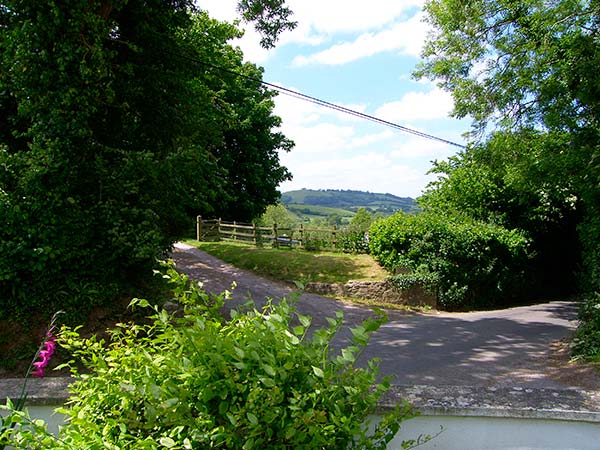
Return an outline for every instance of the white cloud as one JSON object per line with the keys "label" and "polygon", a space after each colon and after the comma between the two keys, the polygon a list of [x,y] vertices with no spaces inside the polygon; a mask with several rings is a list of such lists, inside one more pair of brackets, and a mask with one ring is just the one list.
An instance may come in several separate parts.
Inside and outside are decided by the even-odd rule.
{"label": "white cloud", "polygon": [[347,126],[342,126],[330,123],[320,123],[314,126],[306,127],[290,126],[282,128],[285,135],[293,140],[296,145],[296,149],[304,153],[320,153],[324,151],[333,152],[344,150],[355,136],[355,131],[353,127]]}
{"label": "white cloud", "polygon": [[[261,48],[259,43],[260,37],[254,30],[252,24],[241,23],[241,27],[245,29],[245,37],[232,43],[240,47],[247,59],[257,63],[263,63],[278,49],[290,43],[299,43],[314,46],[321,45],[335,35],[341,33],[365,33],[351,42],[345,42],[335,45],[329,50],[296,61],[296,64],[317,63],[340,64],[350,61],[350,54],[356,53],[355,59],[383,51],[396,50],[406,54],[418,55],[425,35],[425,26],[420,21],[421,13],[410,18],[406,15],[424,4],[424,0],[371,0],[367,2],[360,0],[288,0],[288,4],[294,13],[293,18],[298,24],[296,30],[283,32],[276,48],[268,51]],[[196,0],[196,4],[216,19],[232,22],[240,17],[236,9],[238,0]]]}
{"label": "white cloud", "polygon": [[[322,189],[357,189],[375,192],[389,192],[399,195],[417,196],[433,177],[425,175],[433,159],[444,159],[455,153],[457,149],[450,145],[413,136],[381,127],[353,117],[284,95],[276,97],[275,113],[283,119],[282,132],[297,144],[290,153],[281,154],[282,163],[293,171],[294,180],[281,186],[283,190],[307,188]],[[440,117],[446,117],[448,107],[440,108],[445,97],[439,89],[434,88],[430,92],[406,94],[400,101],[383,105],[378,111],[390,119],[400,119],[407,124],[416,119],[437,119],[436,123],[440,126]],[[364,112],[367,106],[359,104],[345,106]],[[462,142],[456,131],[447,138]],[[428,128],[406,125],[418,131],[429,132]]]}
{"label": "white cloud", "polygon": [[240,16],[237,12],[237,0],[195,0],[196,6],[203,10],[208,11],[210,16],[218,20],[232,22]]}
{"label": "white cloud", "polygon": [[[293,12],[292,19],[298,22],[298,29],[304,29],[307,38],[311,29],[322,34],[331,34],[341,32],[360,32],[370,29],[379,27],[400,17],[410,10],[416,8],[421,8],[425,0],[371,0],[367,3],[363,0],[287,0],[287,4]],[[196,0],[197,6],[209,12],[211,16],[219,20],[232,21],[240,17],[237,11],[237,0]]]}
{"label": "white cloud", "polygon": [[[457,147],[438,141],[425,139],[416,137],[412,137],[407,140],[394,145],[390,154],[390,157],[396,160],[403,160],[421,158],[425,158],[430,161],[436,159],[440,160],[445,159],[456,153]],[[456,139],[457,142],[462,142],[462,139]]]}
{"label": "white cloud", "polygon": [[350,157],[322,158],[317,161],[307,161],[301,162],[295,161],[292,154],[282,156],[282,163],[296,166],[295,176],[292,181],[284,183],[281,187],[283,191],[303,188],[324,189],[351,189],[375,192],[392,193],[399,195],[417,197],[428,179],[423,172],[407,165],[396,163],[386,155],[378,152],[368,152],[370,153]]}
{"label": "white cloud", "polygon": [[242,26],[244,29],[244,34],[242,38],[235,40],[231,43],[234,47],[238,47],[242,50],[245,60],[258,64],[264,63],[277,49],[271,49],[267,50],[260,45],[260,35],[252,27],[246,26]]}
{"label": "white cloud", "polygon": [[381,132],[373,134],[369,134],[357,137],[353,139],[350,143],[350,148],[356,148],[370,146],[384,142],[389,140],[393,138],[397,134],[390,130],[386,130]]}
{"label": "white cloud", "polygon": [[[335,119],[344,122],[354,122],[361,121],[362,119],[335,109],[322,106],[310,102],[281,92],[275,99],[275,108],[274,113],[284,119],[284,127],[289,124],[308,124],[323,120]],[[367,104],[351,104],[339,102],[334,105],[361,113],[365,112],[367,108]],[[298,88],[288,87],[276,82],[274,84],[295,92],[299,92]]]}
{"label": "white cloud", "polygon": [[301,24],[309,24],[311,28],[320,33],[330,34],[342,32],[360,32],[379,27],[391,22],[400,17],[412,8],[421,8],[424,0],[371,0],[367,2],[363,0],[288,0],[288,4],[294,12],[294,18]]}
{"label": "white cloud", "polygon": [[387,103],[378,108],[375,113],[376,117],[393,122],[402,122],[416,120],[429,120],[443,118],[447,118],[452,110],[453,106],[452,96],[448,93],[438,88],[434,88],[428,92],[410,92],[404,95],[400,100]]}
{"label": "white cloud", "polygon": [[413,56],[419,56],[426,34],[427,26],[421,20],[423,14],[419,13],[405,21],[396,23],[392,26],[381,31],[364,33],[351,42],[344,42],[336,44],[327,49],[308,56],[300,55],[293,59],[293,64],[297,66],[303,66],[311,64],[341,65],[380,53],[393,51]]}

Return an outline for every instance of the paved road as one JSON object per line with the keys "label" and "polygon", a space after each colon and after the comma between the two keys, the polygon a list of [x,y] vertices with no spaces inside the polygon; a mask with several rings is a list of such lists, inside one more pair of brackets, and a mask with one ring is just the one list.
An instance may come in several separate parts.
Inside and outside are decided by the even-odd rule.
{"label": "paved road", "polygon": [[[512,308],[507,310],[466,313],[421,314],[389,310],[389,321],[374,334],[364,354],[365,358],[379,357],[381,373],[392,376],[394,383],[407,385],[424,384],[435,386],[523,387],[530,388],[570,389],[573,385],[560,382],[550,374],[551,344],[570,335],[576,327],[577,306],[573,302],[558,301],[532,306]],[[233,294],[234,304],[250,296],[260,304],[266,297],[277,299],[290,296],[294,291],[286,285],[270,281],[229,265],[218,259],[185,244],[176,244],[173,254],[177,267],[193,279],[203,282],[205,290],[219,292],[230,288],[233,281],[238,285]],[[345,304],[325,297],[305,293],[298,299],[298,311],[312,316],[316,325],[325,324],[325,317],[333,317],[336,310],[343,310],[346,325],[356,324],[373,313],[369,308]],[[338,345],[349,337],[348,329],[343,329],[339,337]]]}

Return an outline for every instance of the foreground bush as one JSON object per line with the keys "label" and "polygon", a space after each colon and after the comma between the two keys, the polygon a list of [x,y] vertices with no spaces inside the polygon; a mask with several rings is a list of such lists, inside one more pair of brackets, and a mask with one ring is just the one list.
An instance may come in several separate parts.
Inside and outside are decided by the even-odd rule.
{"label": "foreground bush", "polygon": [[[330,320],[329,328],[311,330],[311,318],[295,313],[291,303],[286,301],[258,310],[251,304],[245,312],[232,312],[231,320],[225,320],[218,312],[223,303],[223,296],[211,297],[194,286],[188,287],[185,279],[170,270],[177,299],[184,307],[176,316],[155,308],[148,324],[121,325],[111,331],[109,343],[96,338],[82,339],[75,330],[64,329],[59,342],[73,353],[85,367],[85,373],[73,370],[77,380],[72,387],[72,395],[62,412],[67,416],[67,424],[52,448],[158,449],[165,448],[187,449],[212,448],[235,449],[383,449],[398,431],[401,421],[414,415],[407,403],[385,418],[378,427],[369,431],[368,418],[374,411],[377,401],[389,385],[387,380],[376,384],[378,369],[373,361],[365,368],[357,368],[355,363],[369,336],[383,322],[381,317],[366,322],[352,330],[353,343],[339,352],[332,351],[331,343],[342,322],[341,314]],[[132,302],[134,307],[150,307],[144,299]],[[31,442],[40,435],[39,429],[27,436]],[[24,439],[22,433],[13,433],[13,441]],[[405,442],[402,448],[408,448],[415,442]]]}
{"label": "foreground bush", "polygon": [[466,218],[455,218],[433,214],[408,215],[401,213],[373,224],[370,231],[370,246],[372,255],[389,271],[409,270],[412,274],[399,276],[401,283],[409,279],[425,280],[428,287],[437,293],[439,305],[445,309],[485,308],[504,305],[522,292],[526,284],[524,275],[529,261],[528,240],[521,232]]}

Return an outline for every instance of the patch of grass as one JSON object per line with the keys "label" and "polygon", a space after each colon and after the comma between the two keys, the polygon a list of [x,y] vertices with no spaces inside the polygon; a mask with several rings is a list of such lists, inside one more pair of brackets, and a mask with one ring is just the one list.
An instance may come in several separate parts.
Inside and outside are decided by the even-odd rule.
{"label": "patch of grass", "polygon": [[249,270],[259,275],[278,280],[289,282],[295,281],[304,282],[342,283],[352,280],[363,281],[380,281],[386,279],[387,274],[370,255],[355,255],[324,252],[313,253],[298,249],[282,248],[278,249],[254,247],[246,244],[227,242],[198,242],[194,240],[186,240],[185,244],[192,245],[241,269]]}

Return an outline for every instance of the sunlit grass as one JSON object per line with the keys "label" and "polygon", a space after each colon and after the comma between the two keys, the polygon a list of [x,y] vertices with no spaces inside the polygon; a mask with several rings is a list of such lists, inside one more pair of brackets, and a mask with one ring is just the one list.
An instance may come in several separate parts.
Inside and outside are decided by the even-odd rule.
{"label": "sunlit grass", "polygon": [[285,248],[275,249],[230,242],[198,242],[194,240],[188,240],[184,242],[192,245],[239,268],[249,270],[259,275],[288,282],[298,281],[305,282],[344,283],[351,280],[362,281],[378,281],[386,279],[387,274],[370,255],[355,255],[326,252],[309,252],[302,250]]}

